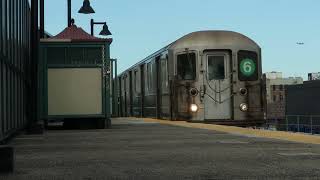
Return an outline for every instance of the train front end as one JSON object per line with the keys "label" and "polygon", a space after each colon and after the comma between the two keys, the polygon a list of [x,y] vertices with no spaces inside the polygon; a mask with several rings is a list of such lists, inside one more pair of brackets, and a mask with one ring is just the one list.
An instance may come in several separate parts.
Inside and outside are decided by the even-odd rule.
{"label": "train front end", "polygon": [[174,61],[174,71],[172,90],[172,96],[174,119],[185,119],[195,122],[207,122],[219,124],[246,126],[258,125],[264,123],[264,93],[262,80],[261,53],[260,47],[253,41],[245,36],[238,33],[227,31],[205,31],[192,33],[180,39],[172,46],[171,50]]}

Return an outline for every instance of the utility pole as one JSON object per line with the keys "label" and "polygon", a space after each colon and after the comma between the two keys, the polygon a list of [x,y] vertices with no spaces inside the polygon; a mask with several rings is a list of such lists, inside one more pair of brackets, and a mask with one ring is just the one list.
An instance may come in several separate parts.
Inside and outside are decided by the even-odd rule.
{"label": "utility pole", "polygon": [[68,8],[67,6],[68,11],[67,15],[68,13],[68,27],[72,26],[71,25],[71,18],[72,20],[71,13],[71,0],[68,0],[68,5],[67,3]]}

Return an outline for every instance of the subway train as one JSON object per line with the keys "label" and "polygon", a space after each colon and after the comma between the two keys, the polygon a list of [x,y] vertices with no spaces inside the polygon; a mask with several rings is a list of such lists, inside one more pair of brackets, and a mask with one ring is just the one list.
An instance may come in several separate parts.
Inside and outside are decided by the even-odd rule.
{"label": "subway train", "polygon": [[198,122],[240,126],[256,126],[264,123],[265,115],[265,108],[264,91],[262,79],[261,49],[258,44],[251,39],[239,33],[230,31],[217,31],[214,30],[194,32],[186,35],[147,57],[134,65],[120,74],[115,79],[116,81],[117,97],[114,98],[117,111],[115,115],[121,117],[148,117],[171,120],[182,120],[192,122]]}

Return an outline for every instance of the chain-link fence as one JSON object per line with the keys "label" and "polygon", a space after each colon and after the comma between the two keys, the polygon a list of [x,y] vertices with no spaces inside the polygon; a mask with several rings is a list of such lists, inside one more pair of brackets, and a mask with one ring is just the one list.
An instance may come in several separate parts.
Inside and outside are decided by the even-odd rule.
{"label": "chain-link fence", "polygon": [[268,120],[266,126],[267,124],[267,129],[283,131],[297,132],[315,134],[320,134],[320,115],[287,115],[284,119],[280,119]]}

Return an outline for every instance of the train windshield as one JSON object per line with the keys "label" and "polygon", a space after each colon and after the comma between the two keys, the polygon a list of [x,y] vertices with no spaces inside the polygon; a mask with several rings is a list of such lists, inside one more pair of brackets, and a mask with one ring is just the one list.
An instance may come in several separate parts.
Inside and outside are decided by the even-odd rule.
{"label": "train windshield", "polygon": [[220,80],[225,79],[225,57],[223,56],[208,56],[208,70],[209,80]]}
{"label": "train windshield", "polygon": [[188,53],[184,54],[179,54],[177,57],[177,71],[178,79],[181,80],[195,80],[196,76],[196,54],[194,53]]}

